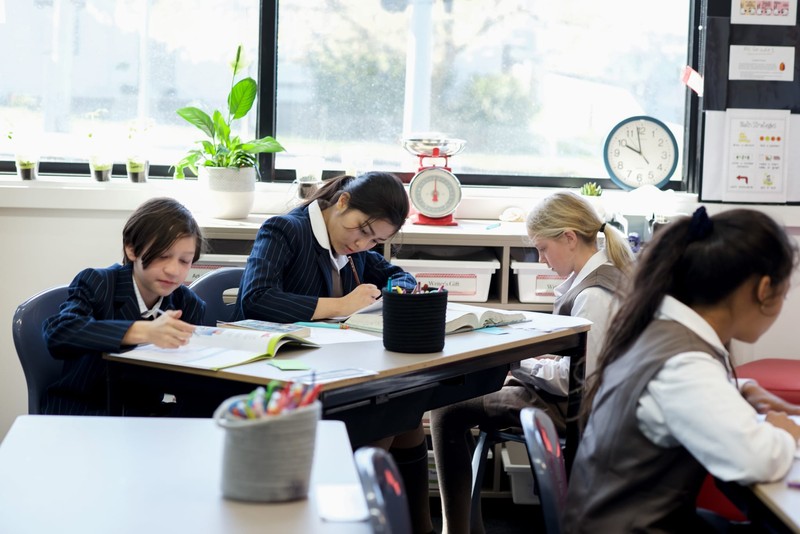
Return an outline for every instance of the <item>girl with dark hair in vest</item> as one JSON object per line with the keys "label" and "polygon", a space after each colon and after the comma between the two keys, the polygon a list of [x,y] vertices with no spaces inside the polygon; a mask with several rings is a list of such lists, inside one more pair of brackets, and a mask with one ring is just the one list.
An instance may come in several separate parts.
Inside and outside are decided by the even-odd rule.
{"label": "girl with dark hair in vest", "polygon": [[[737,208],[709,218],[703,206],[691,216],[670,223],[647,245],[635,271],[632,287],[612,321],[595,375],[588,378],[582,413],[586,425],[571,473],[564,526],[566,532],[680,532],[712,529],[695,511],[695,501],[707,471],[720,480],[747,484],[781,479],[792,466],[800,429],[784,412],[800,413],[800,407],[786,403],[751,381],[737,383],[727,347],[732,338],[752,344],[774,323],[781,310],[797,260],[797,247],[778,224],[762,212]],[[766,420],[758,418],[757,412],[766,413]]]}
{"label": "girl with dark hair in vest", "polygon": [[[395,175],[382,172],[369,172],[356,177],[345,175],[327,181],[312,197],[288,213],[267,219],[259,230],[240,285],[237,304],[241,317],[284,323],[325,319],[350,315],[374,302],[391,277],[393,285],[412,290],[416,285],[415,277],[386,261],[383,255],[370,249],[391,239],[402,227],[409,213],[409,201],[403,184]],[[382,440],[377,445],[390,450],[402,475],[408,495],[414,533],[432,532],[429,504],[426,438],[421,423],[415,430]]]}
{"label": "girl with dark hair in vest", "polygon": [[[594,323],[589,333],[586,359],[588,372],[592,371],[617,294],[622,288],[633,259],[628,242],[620,232],[600,219],[592,206],[578,195],[570,192],[560,192],[547,197],[528,214],[526,226],[528,234],[539,253],[539,259],[567,279],[555,289],[554,313],[586,318]],[[551,417],[560,433],[565,433],[569,363],[569,359],[547,356],[524,360],[497,392],[435,410],[431,414],[432,439],[439,481],[445,533],[482,533],[484,529],[479,509],[470,517],[471,491],[471,462],[474,446],[471,428],[479,424],[482,429],[520,426],[519,413],[523,407],[534,406],[544,409]],[[597,242],[599,232],[605,236],[605,249],[599,248]]]}

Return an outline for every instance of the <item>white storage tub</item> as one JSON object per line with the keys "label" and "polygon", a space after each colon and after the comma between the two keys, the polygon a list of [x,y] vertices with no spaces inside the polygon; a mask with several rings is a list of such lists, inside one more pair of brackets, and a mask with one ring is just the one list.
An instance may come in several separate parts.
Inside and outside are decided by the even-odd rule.
{"label": "white storage tub", "polygon": [[535,486],[525,444],[516,442],[510,441],[504,443],[501,454],[504,470],[510,478],[513,502],[517,504],[539,504],[539,499],[535,492]]}
{"label": "white storage tub", "polygon": [[559,275],[545,264],[538,262],[538,255],[535,251],[526,253],[520,249],[512,249],[511,254],[513,258],[510,265],[516,281],[518,299],[522,303],[553,303],[555,299],[554,288],[561,284],[566,278]]}
{"label": "white storage tub", "polygon": [[500,262],[496,258],[488,261],[467,261],[445,260],[413,259],[392,258],[391,263],[400,267],[414,276],[420,284],[436,288],[443,286],[448,290],[448,300],[452,301],[475,302],[487,302],[492,276],[500,266]]}

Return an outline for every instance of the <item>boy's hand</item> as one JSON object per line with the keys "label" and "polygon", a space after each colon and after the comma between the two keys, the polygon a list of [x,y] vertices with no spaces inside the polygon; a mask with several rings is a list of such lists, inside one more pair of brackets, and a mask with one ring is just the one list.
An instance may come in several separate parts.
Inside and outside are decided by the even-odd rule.
{"label": "boy's hand", "polygon": [[124,344],[134,344],[151,343],[161,348],[177,348],[186,344],[195,330],[195,326],[180,320],[182,310],[169,310],[153,321],[142,320],[134,322],[122,340]]}

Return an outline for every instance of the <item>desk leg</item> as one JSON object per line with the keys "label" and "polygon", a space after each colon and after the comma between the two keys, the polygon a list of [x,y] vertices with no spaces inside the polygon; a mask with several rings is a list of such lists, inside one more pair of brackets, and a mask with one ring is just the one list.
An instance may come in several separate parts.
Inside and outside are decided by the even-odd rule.
{"label": "desk leg", "polygon": [[580,433],[578,417],[583,393],[583,385],[585,378],[585,359],[587,340],[587,333],[583,331],[580,335],[579,346],[569,352],[570,361],[569,386],[566,429],[566,441],[564,453],[567,476],[569,476],[580,439]]}

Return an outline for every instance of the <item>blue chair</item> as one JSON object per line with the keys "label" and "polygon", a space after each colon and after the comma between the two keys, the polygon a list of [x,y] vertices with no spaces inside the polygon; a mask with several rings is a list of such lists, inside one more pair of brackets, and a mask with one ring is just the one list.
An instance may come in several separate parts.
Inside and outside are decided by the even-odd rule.
{"label": "blue chair", "polygon": [[48,386],[55,382],[62,374],[63,362],[52,357],[45,343],[42,327],[44,320],[58,312],[61,304],[66,301],[68,294],[68,286],[58,286],[43,291],[31,297],[17,307],[13,316],[12,327],[13,340],[26,380],[28,391],[28,410],[30,414],[41,414],[41,401]]}
{"label": "blue chair", "polygon": [[551,419],[545,412],[537,408],[527,407],[521,411],[520,417],[529,457],[534,475],[534,484],[539,497],[544,522],[545,532],[549,534],[560,534],[563,514],[566,504],[568,484],[564,458],[558,435]]}
{"label": "blue chair", "polygon": [[204,320],[205,324],[214,326],[219,321],[231,321],[235,314],[235,303],[225,303],[222,295],[227,289],[238,288],[244,271],[244,267],[223,267],[209,272],[203,275],[190,284],[189,288],[193,290],[206,304],[206,310]]}
{"label": "blue chair", "polygon": [[411,534],[410,512],[402,479],[394,461],[388,452],[380,448],[367,446],[357,449],[354,454],[356,466],[365,495],[374,534]]}

